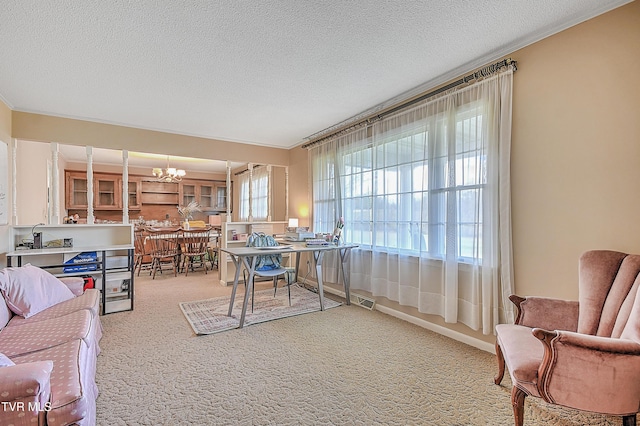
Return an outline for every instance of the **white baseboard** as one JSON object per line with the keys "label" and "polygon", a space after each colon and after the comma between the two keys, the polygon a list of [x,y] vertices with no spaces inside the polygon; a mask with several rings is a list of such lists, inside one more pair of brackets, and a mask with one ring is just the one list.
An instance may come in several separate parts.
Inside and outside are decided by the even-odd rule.
{"label": "white baseboard", "polygon": [[[492,344],[461,333],[424,320],[405,313],[376,303],[373,309],[411,323],[466,344],[495,355],[495,346]],[[324,290],[329,293],[345,298],[345,292],[326,286],[325,285]]]}

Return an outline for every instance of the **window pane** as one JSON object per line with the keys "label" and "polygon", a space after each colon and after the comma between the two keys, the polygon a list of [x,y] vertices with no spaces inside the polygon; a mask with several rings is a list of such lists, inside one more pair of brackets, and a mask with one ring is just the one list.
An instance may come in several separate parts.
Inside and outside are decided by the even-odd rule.
{"label": "window pane", "polygon": [[413,182],[412,164],[404,164],[399,167],[399,192],[411,192],[413,187]]}
{"label": "window pane", "polygon": [[399,194],[398,216],[399,221],[412,221],[412,196],[411,192],[406,194]]}

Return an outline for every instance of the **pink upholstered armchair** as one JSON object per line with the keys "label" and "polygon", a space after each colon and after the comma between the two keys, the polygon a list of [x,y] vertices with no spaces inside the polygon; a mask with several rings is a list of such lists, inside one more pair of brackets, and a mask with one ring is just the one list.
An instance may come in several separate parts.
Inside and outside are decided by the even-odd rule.
{"label": "pink upholstered armchair", "polygon": [[510,298],[517,308],[516,324],[502,324],[497,326],[496,352],[499,370],[494,382],[499,385],[504,375],[505,362],[511,376],[513,385],[511,398],[516,426],[523,425],[524,401],[526,396],[539,397],[550,403],[586,411],[623,416],[623,425],[636,425],[636,413],[640,411],[640,270],[640,256],[611,251],[589,251],[581,256],[579,264],[579,302],[537,297],[522,298],[512,294]]}

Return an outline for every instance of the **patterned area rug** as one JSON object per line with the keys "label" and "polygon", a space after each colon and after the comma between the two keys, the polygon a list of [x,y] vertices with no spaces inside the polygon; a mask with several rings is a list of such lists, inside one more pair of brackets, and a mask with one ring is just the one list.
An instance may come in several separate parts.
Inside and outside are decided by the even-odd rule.
{"label": "patterned area rug", "polygon": [[[275,298],[273,294],[273,289],[255,291],[254,312],[252,314],[250,304],[247,308],[244,326],[260,323],[277,319],[313,312],[320,311],[320,306],[318,294],[295,285],[291,285],[291,306],[289,306],[288,296],[286,288],[279,288]],[[180,303],[181,309],[196,335],[212,334],[238,328],[244,297],[244,293],[236,294],[231,318],[227,316],[230,298],[227,296],[197,301]],[[342,304],[325,297],[324,301],[325,309],[334,308]]]}

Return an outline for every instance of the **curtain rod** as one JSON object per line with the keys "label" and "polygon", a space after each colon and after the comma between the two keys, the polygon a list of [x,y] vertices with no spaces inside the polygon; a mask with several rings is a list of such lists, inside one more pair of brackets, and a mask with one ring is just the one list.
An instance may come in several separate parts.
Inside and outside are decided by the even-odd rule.
{"label": "curtain rod", "polygon": [[[233,174],[236,176],[238,176],[245,173],[249,171],[249,168],[246,169],[235,173]],[[261,164],[257,164],[253,165],[252,169],[253,169],[264,166]]]}
{"label": "curtain rod", "polygon": [[302,145],[301,148],[306,149],[339,134],[346,133],[359,127],[370,124],[381,119],[386,116],[422,101],[460,85],[466,84],[471,81],[490,76],[501,69],[510,65],[512,66],[515,72],[517,69],[517,62],[509,58],[507,58],[483,68],[444,86],[413,99],[402,103],[381,113],[375,113],[366,118],[359,120],[358,122],[343,129],[332,132],[320,138]]}

